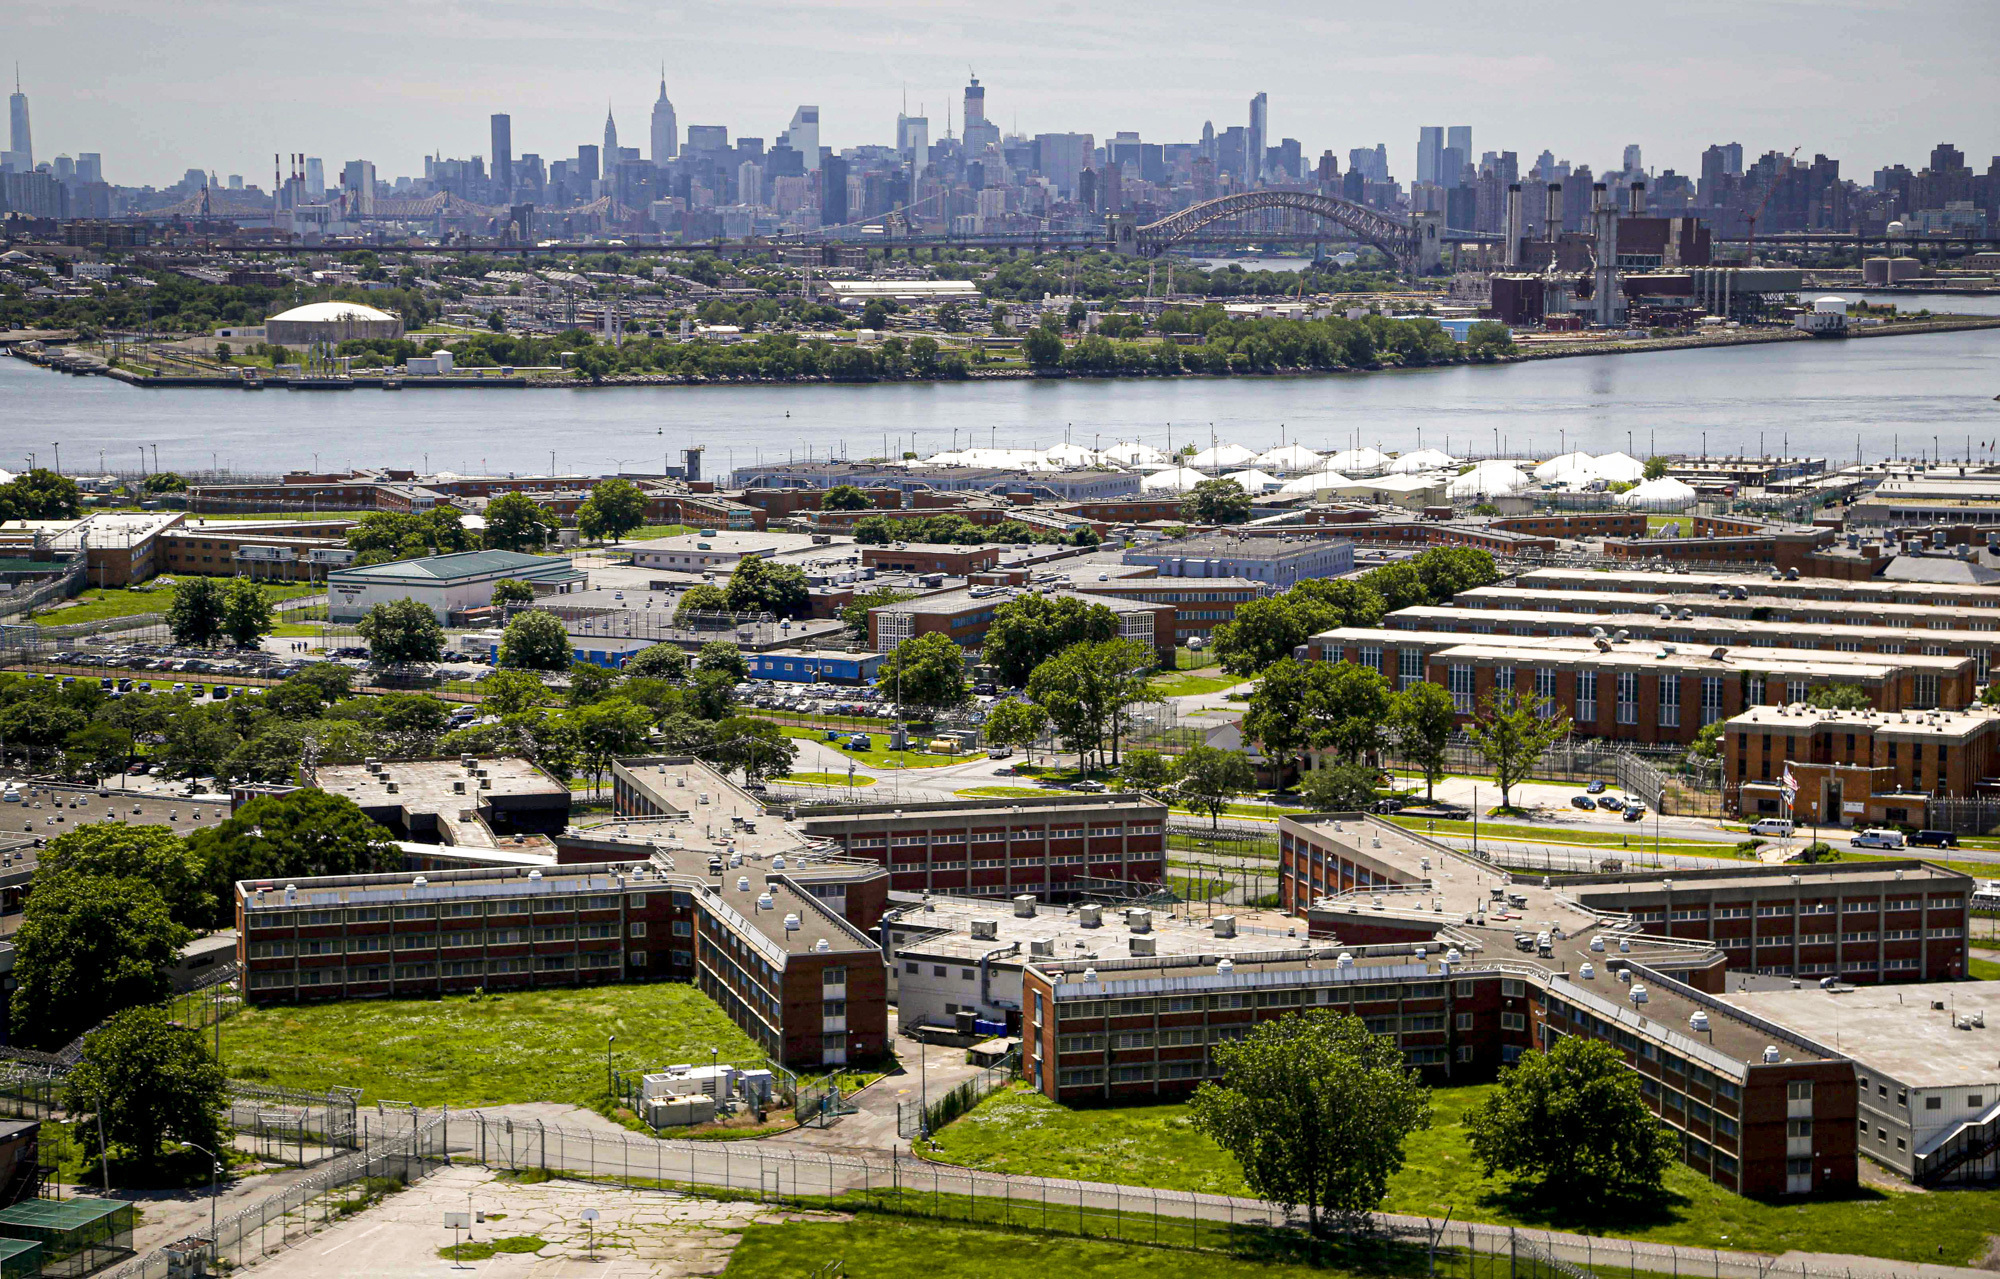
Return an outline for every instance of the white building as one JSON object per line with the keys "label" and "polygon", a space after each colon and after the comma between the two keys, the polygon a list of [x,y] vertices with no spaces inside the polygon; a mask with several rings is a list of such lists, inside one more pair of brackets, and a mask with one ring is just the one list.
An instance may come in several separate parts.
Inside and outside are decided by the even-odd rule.
{"label": "white building", "polygon": [[768,557],[809,548],[815,544],[811,534],[703,531],[692,534],[628,543],[634,567],[670,569],[686,572],[696,572],[713,568],[730,568],[744,558]]}
{"label": "white building", "polygon": [[413,598],[425,604],[443,623],[451,612],[490,605],[494,585],[503,580],[523,580],[535,585],[540,593],[566,594],[584,587],[588,578],[566,559],[487,549],[336,570],[327,575],[330,621],[359,621],[378,603]]}

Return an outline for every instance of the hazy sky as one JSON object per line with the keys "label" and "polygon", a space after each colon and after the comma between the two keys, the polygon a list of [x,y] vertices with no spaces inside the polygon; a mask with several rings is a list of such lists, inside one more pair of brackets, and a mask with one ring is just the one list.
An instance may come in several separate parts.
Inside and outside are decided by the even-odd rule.
{"label": "hazy sky", "polygon": [[267,0],[75,0],[60,6],[16,4],[0,33],[0,58],[18,57],[33,110],[37,159],[98,150],[110,182],[168,184],[194,165],[270,186],[274,151],[324,157],[331,177],[345,158],[372,158],[381,177],[420,173],[423,154],[487,155],[489,112],[511,113],[515,151],[556,159],[599,139],[608,98],[625,144],[643,146],[662,59],[681,127],[711,122],[772,141],[800,102],[821,105],[823,145],[889,144],[904,86],[941,136],[971,66],[988,88],[988,113],[1004,130],[1138,132],[1149,141],[1193,140],[1204,122],[1244,123],[1250,95],[1269,92],[1271,141],[1295,136],[1310,156],[1386,141],[1394,175],[1409,180],[1419,124],[1472,124],[1475,150],[1516,150],[1525,169],[1542,149],[1601,170],[1637,141],[1649,167],[1695,171],[1707,143],[1739,140],[1750,157],[1769,149],[1833,155],[1859,181],[1887,162],[1920,167],[1937,141],[1953,141],[1981,171],[2000,146],[2000,11],[1991,0],[1592,0],[1358,5],[1257,0],[1227,4],[956,0],[736,0],[698,5],[627,0],[272,3]]}

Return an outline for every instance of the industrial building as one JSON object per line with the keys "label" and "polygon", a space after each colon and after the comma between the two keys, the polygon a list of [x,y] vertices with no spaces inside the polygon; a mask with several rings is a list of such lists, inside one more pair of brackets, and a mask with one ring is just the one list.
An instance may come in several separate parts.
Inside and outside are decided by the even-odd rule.
{"label": "industrial building", "polygon": [[[930,633],[945,634],[963,647],[979,647],[990,627],[997,609],[1020,594],[1020,588],[992,586],[940,591],[870,608],[868,613],[869,645],[876,653],[891,653],[903,640]],[[1139,641],[1156,650],[1163,665],[1171,665],[1179,631],[1178,606],[1170,603],[1153,603],[1104,593],[1079,597],[1112,610],[1119,618],[1119,637]],[[1046,597],[1059,597],[1063,591],[1043,592]]]}
{"label": "industrial building", "polygon": [[270,344],[301,347],[319,344],[337,345],[345,341],[359,339],[401,339],[405,331],[403,317],[357,303],[336,301],[303,304],[267,318],[263,326],[262,339]]}
{"label": "industrial building", "polygon": [[1338,577],[1354,571],[1354,543],[1344,538],[1294,540],[1281,537],[1214,536],[1130,547],[1122,555],[1124,564],[1154,567],[1161,577],[1235,578],[1251,580],[1276,590],[1284,590],[1303,580]]}
{"label": "industrial building", "polygon": [[530,582],[539,592],[566,593],[581,587],[588,579],[566,559],[487,549],[333,570],[326,576],[330,621],[359,621],[375,604],[413,598],[430,608],[442,624],[455,612],[489,606],[494,586],[505,579]]}

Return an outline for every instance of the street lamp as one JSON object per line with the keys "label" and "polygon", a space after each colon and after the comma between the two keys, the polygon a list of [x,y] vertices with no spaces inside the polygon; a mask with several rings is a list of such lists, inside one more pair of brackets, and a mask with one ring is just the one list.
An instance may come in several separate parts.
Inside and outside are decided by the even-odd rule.
{"label": "street lamp", "polygon": [[211,1264],[219,1260],[219,1241],[216,1224],[216,1206],[220,1172],[224,1169],[218,1154],[196,1143],[184,1142],[188,1146],[209,1155],[212,1162],[211,1187],[211,1229],[210,1234]]}
{"label": "street lamp", "polygon": [[[607,1037],[606,1059],[607,1077],[607,1093],[614,1092],[614,1083],[612,1069],[612,1047],[617,1037],[616,1033],[609,1033]],[[613,1101],[617,1100],[614,1095]]]}

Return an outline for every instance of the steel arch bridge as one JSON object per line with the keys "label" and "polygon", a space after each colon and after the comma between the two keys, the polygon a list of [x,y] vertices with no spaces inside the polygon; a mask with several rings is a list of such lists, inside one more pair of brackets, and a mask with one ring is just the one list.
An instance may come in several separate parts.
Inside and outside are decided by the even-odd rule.
{"label": "steel arch bridge", "polygon": [[1332,223],[1393,258],[1405,272],[1415,274],[1434,268],[1439,262],[1440,220],[1422,215],[1410,221],[1338,197],[1302,191],[1254,190],[1201,202],[1143,226],[1119,224],[1114,233],[1120,250],[1149,257],[1164,254],[1172,244],[1192,239],[1212,224],[1262,210],[1281,210],[1304,213]]}

